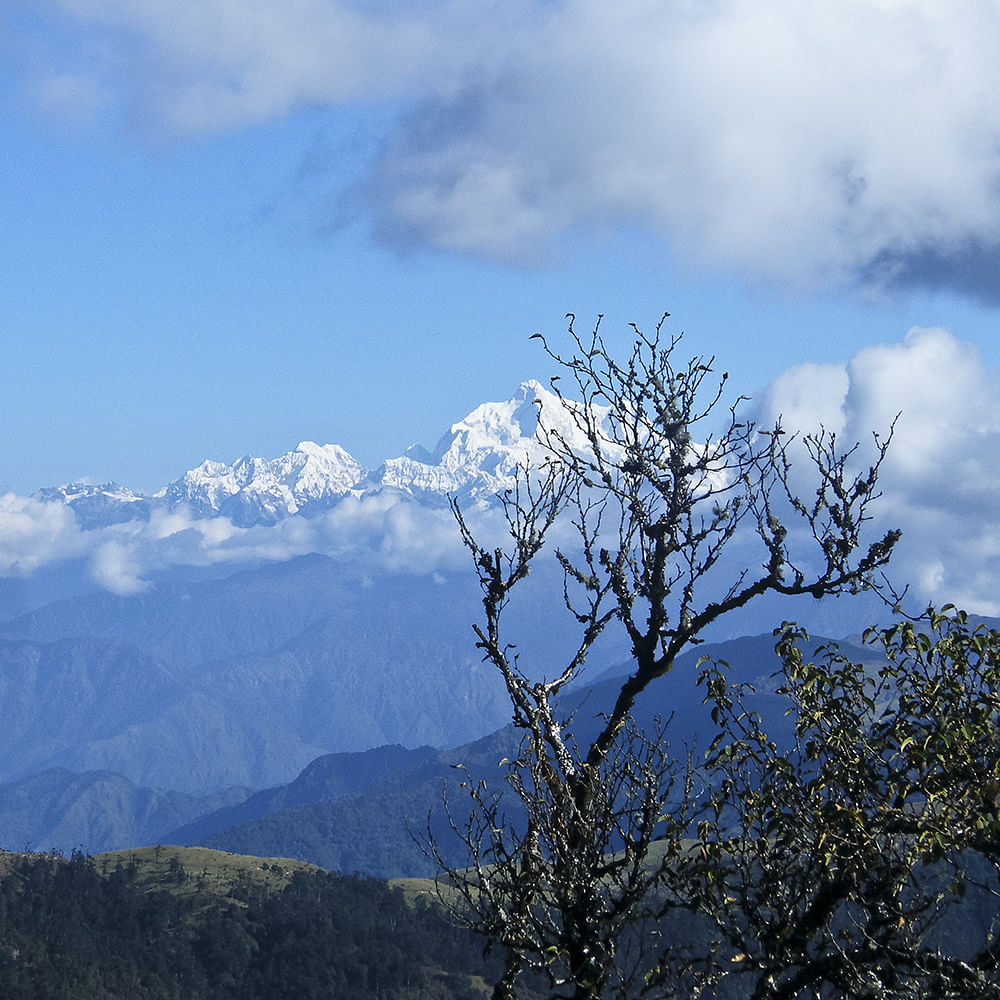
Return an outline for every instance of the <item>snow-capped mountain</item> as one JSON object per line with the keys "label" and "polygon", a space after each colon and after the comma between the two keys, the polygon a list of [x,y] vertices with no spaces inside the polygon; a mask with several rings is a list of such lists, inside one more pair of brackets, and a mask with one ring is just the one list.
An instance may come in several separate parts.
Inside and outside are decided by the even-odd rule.
{"label": "snow-capped mountain", "polygon": [[545,407],[546,415],[561,408],[558,399],[533,379],[522,384],[513,398],[504,402],[483,403],[441,437],[432,454],[416,445],[402,457],[388,460],[369,476],[371,486],[391,487],[423,499],[453,495],[474,500],[489,498],[512,484],[518,467],[527,463],[536,464],[543,458],[544,448],[538,437],[539,407]]}
{"label": "snow-capped mountain", "polygon": [[293,450],[274,460],[245,456],[230,465],[208,460],[173,482],[155,495],[154,499],[165,502],[171,510],[184,504],[196,517],[224,515],[238,525],[247,526],[259,523],[272,524],[291,515],[306,514],[327,508],[350,491],[363,477],[365,471],[359,462],[338,445],[319,445],[305,440]]}
{"label": "snow-capped mountain", "polygon": [[98,486],[78,483],[40,491],[35,498],[70,505],[84,529],[148,518],[154,510],[188,509],[194,517],[225,517],[241,527],[275,523],[293,515],[314,516],[330,509],[346,496],[393,490],[422,502],[444,503],[450,494],[466,502],[486,502],[513,483],[518,466],[541,463],[546,451],[539,430],[539,413],[545,426],[582,445],[580,434],[565,403],[535,380],[528,380],[510,400],[482,404],[448,430],[431,453],[417,444],[370,472],[339,445],[304,442],[275,460],[245,456],[230,464],[208,460],[149,497],[111,483]]}
{"label": "snow-capped mountain", "polygon": [[79,524],[85,529],[136,520],[148,520],[154,505],[152,498],[134,492],[114,482],[97,485],[78,481],[58,487],[47,488],[37,492],[34,498],[45,501],[64,503],[72,508]]}

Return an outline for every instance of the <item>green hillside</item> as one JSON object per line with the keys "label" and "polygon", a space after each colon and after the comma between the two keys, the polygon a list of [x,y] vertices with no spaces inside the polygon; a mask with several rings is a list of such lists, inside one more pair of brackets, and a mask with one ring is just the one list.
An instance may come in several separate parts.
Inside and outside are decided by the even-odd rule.
{"label": "green hillside", "polygon": [[299,862],[238,856],[201,848],[154,847],[91,857],[0,853],[0,995],[7,1000],[162,1000],[308,1000],[321,997],[421,1000],[475,1000],[489,993],[485,985],[496,971],[483,960],[481,943],[453,925],[425,894],[404,896],[403,890],[375,880],[338,875]]}

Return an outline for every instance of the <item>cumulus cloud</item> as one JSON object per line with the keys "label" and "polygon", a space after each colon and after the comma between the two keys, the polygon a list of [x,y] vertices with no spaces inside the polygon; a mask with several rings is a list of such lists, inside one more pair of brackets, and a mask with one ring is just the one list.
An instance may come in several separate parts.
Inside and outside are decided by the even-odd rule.
{"label": "cumulus cloud", "polygon": [[835,433],[842,432],[845,420],[844,401],[850,382],[846,366],[833,364],[822,365],[810,363],[792,367],[779,375],[766,386],[755,406],[758,423],[765,428],[781,423],[801,434],[814,434],[824,428]]}
{"label": "cumulus cloud", "polygon": [[290,0],[281,4],[222,0],[56,0],[67,18],[107,41],[99,78],[116,80],[139,120],[180,134],[238,127],[284,116],[296,108],[378,102],[403,111],[385,133],[365,188],[378,233],[385,239],[522,264],[536,261],[565,234],[587,226],[652,225],[693,261],[799,287],[859,281],[878,287],[904,283],[949,287],[998,302],[994,263],[1000,254],[1000,101],[1000,66],[993,43],[1000,33],[1000,4],[935,5],[919,0],[861,0],[808,4],[782,0],[690,0],[686,2],[501,0],[356,3],[351,0]]}
{"label": "cumulus cloud", "polygon": [[463,551],[455,522],[450,510],[438,508],[424,508],[412,503],[398,501],[389,494],[370,497],[347,498],[322,519],[322,530],[333,552],[342,557],[374,556],[377,563],[390,572],[427,572],[439,569],[453,569],[459,564]]}
{"label": "cumulus cloud", "polygon": [[846,443],[860,442],[859,461],[871,460],[873,430],[885,435],[896,420],[895,429],[879,482],[883,496],[875,508],[878,528],[901,527],[904,535],[893,560],[891,576],[896,585],[908,584],[918,601],[951,602],[981,614],[1000,615],[1000,598],[995,590],[1000,568],[1000,419],[994,401],[1000,391],[1000,375],[985,367],[976,348],[942,329],[913,328],[902,343],[866,347],[842,367],[799,366],[784,373],[761,394],[756,417],[767,424],[783,413],[785,425],[813,432],[822,424]]}

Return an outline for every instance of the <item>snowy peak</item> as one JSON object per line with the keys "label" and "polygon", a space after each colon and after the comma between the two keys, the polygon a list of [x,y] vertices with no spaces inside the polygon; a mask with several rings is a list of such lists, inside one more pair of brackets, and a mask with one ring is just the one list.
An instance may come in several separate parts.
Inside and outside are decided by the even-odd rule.
{"label": "snowy peak", "polygon": [[[580,404],[564,400],[534,380],[523,382],[514,398],[501,403],[485,403],[473,411],[462,421],[452,426],[451,431],[440,440],[435,453],[438,464],[457,471],[476,467],[483,471],[502,470],[501,477],[512,477],[517,469],[527,459],[533,464],[540,464],[548,453],[544,440],[546,432],[553,433],[573,447],[582,451],[590,450],[576,417]],[[605,415],[604,408],[595,408],[596,416],[601,420]]]}
{"label": "snowy peak", "polygon": [[84,482],[74,482],[62,486],[42,489],[33,496],[38,500],[64,503],[72,509],[81,527],[85,529],[136,520],[148,520],[151,512],[150,499],[116,483],[93,484]]}
{"label": "snowy peak", "polygon": [[364,468],[339,445],[319,445],[305,440],[294,450],[274,460],[245,456],[230,465],[208,460],[172,483],[158,495],[172,508],[184,504],[199,516],[224,515],[243,527],[258,523],[273,523],[285,517],[300,513],[308,513],[319,504],[327,505],[347,494],[364,475]]}
{"label": "snowy peak", "polygon": [[58,487],[47,488],[39,491],[35,495],[38,500],[60,500],[71,505],[98,498],[127,503],[143,501],[144,497],[114,482],[99,484],[78,481]]}
{"label": "snowy peak", "polygon": [[518,468],[527,462],[536,463],[543,458],[544,448],[538,435],[540,406],[545,412],[561,410],[562,405],[556,396],[543,388],[539,382],[532,380],[523,383],[514,397],[506,401],[484,403],[450,428],[431,454],[418,447],[409,448],[404,456],[387,461],[368,478],[372,487],[391,487],[425,500],[455,495],[463,499],[486,500],[512,485]]}
{"label": "snowy peak", "polygon": [[208,459],[149,498],[112,483],[96,486],[78,483],[38,492],[36,498],[70,505],[84,529],[150,517],[152,511],[184,508],[196,517],[226,517],[239,527],[274,523],[295,515],[316,516],[335,506],[345,496],[393,490],[425,503],[443,504],[452,494],[463,501],[484,502],[513,485],[519,466],[542,463],[546,454],[541,427],[556,431],[567,441],[584,448],[586,444],[573,416],[574,403],[566,403],[536,380],[528,380],[507,401],[483,403],[447,431],[432,452],[419,445],[410,446],[402,456],[388,460],[370,474],[342,446],[301,441],[295,449],[273,460],[246,455],[229,464]]}
{"label": "snowy peak", "polygon": [[475,409],[463,420],[453,425],[448,433],[439,442],[434,452],[438,462],[443,461],[455,450],[455,443],[461,441],[465,451],[474,452],[480,450],[505,450],[534,440],[538,425],[539,406],[546,403],[545,397],[556,400],[535,380],[522,383],[517,394],[510,400],[498,403],[485,403]]}

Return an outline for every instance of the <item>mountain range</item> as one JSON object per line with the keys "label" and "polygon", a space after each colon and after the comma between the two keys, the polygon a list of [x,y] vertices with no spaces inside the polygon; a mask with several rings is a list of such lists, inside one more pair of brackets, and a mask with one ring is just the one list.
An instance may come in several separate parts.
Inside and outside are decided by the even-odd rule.
{"label": "mountain range", "polygon": [[[367,525],[370,546],[384,557],[402,539],[417,555],[403,565],[388,559],[360,562],[350,546],[289,556],[280,546],[226,553],[223,561],[149,561],[139,587],[116,592],[104,588],[92,562],[81,556],[0,579],[0,717],[4,718],[5,746],[0,758],[0,847],[98,851],[139,845],[171,836],[188,841],[222,837],[231,851],[283,843],[262,853],[298,856],[380,874],[401,874],[418,860],[401,820],[434,804],[452,762],[468,759],[490,771],[516,744],[505,685],[481,659],[471,627],[481,616],[481,590],[445,507],[450,496],[488,520],[497,492],[512,486],[518,465],[545,460],[539,416],[566,440],[582,443],[571,413],[554,394],[529,380],[506,402],[484,404],[450,427],[432,452],[417,446],[369,471],[337,445],[302,444],[277,460],[245,457],[230,464],[206,461],[149,496],[115,484],[76,483],[39,491],[35,504],[60,504],[73,513],[77,532],[115,559],[126,545],[199,531],[312,539],[334,517],[357,533],[356,510],[431,512],[432,520],[395,516],[396,537]],[[505,612],[509,633],[528,673],[548,673],[563,663],[579,626],[563,606],[563,577],[557,560],[538,560]],[[812,631],[835,635],[851,632],[859,618],[840,602],[803,605]],[[766,603],[726,621],[728,633],[705,637],[717,641],[766,630],[792,614]],[[628,646],[611,635],[591,652],[585,682],[627,670]],[[577,718],[605,703],[596,687]],[[649,704],[669,714],[682,703],[676,698]],[[736,658],[757,664],[760,657],[739,646]],[[437,549],[445,543],[459,554],[443,562]],[[685,701],[682,714],[693,720],[698,712]]]}
{"label": "mountain range", "polygon": [[476,586],[459,574],[450,580],[394,576],[360,582],[329,557],[313,555],[234,573],[227,578],[161,585],[139,595],[121,597],[104,592],[56,602],[0,625],[0,702],[8,743],[0,762],[0,782],[54,767],[113,771],[136,783],[197,794],[236,785],[260,788],[288,779],[319,754],[370,748],[385,743],[455,745],[502,724],[509,712],[502,684],[480,661],[469,624],[476,618]]}
{"label": "mountain range", "polygon": [[338,445],[302,441],[295,449],[273,460],[246,455],[229,464],[209,459],[149,496],[115,483],[94,484],[79,482],[39,490],[34,496],[43,501],[63,503],[71,508],[81,526],[90,529],[137,520],[148,520],[154,512],[184,509],[197,518],[223,516],[241,528],[273,523],[298,515],[313,518],[349,496],[358,497],[390,489],[425,502],[443,503],[450,495],[467,502],[487,501],[512,484],[517,467],[527,460],[537,462],[545,449],[538,435],[539,409],[544,409],[548,426],[575,439],[581,438],[564,405],[537,381],[525,381],[509,401],[482,404],[446,432],[432,452],[415,444],[402,456],[388,460],[370,471]]}

